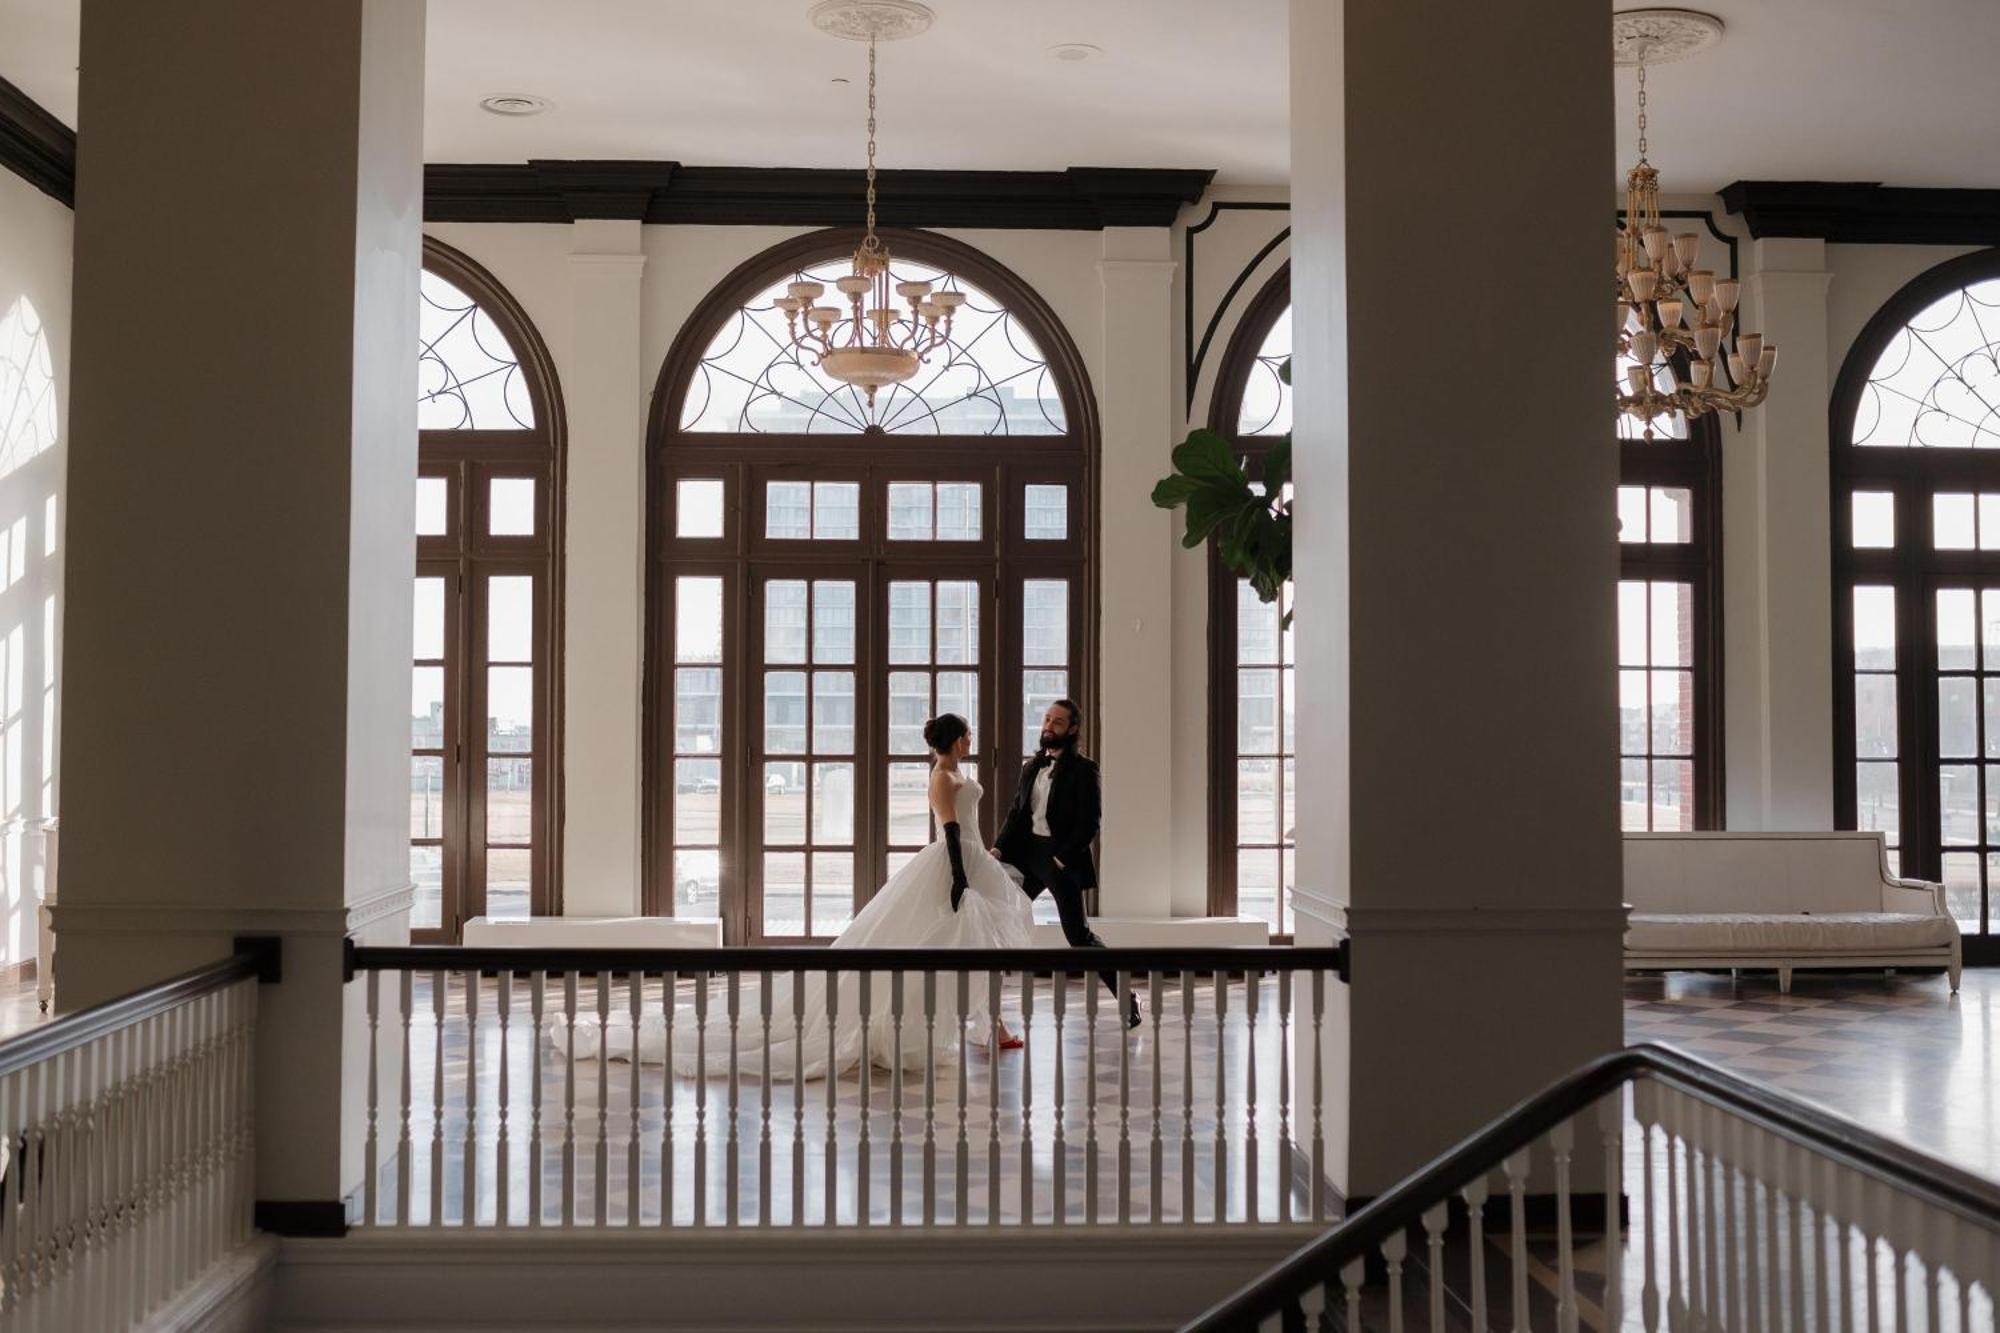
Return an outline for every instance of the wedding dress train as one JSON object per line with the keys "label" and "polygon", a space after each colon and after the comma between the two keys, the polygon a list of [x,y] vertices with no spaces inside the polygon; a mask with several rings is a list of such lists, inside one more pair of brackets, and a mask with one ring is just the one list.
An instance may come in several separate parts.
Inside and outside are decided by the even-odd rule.
{"label": "wedding dress train", "polygon": [[[945,841],[936,840],[893,874],[830,947],[833,951],[864,948],[982,949],[1027,947],[1033,922],[1031,901],[986,847],[977,816],[983,788],[969,777],[960,782],[955,798],[968,888],[955,912],[950,903],[952,869]],[[768,1065],[771,1078],[792,1079],[802,1064],[804,1078],[816,1079],[856,1068],[864,1058],[881,1067],[894,1067],[897,1050],[890,973],[871,973],[868,1021],[864,1032],[861,1013],[861,973],[838,972],[830,1023],[826,973],[806,973],[795,1000],[792,975],[772,977],[767,1043],[760,974],[748,973],[731,980],[739,989],[734,1066],[744,1078],[757,1079]],[[682,1075],[722,1076],[731,1069],[726,991],[708,995],[705,1018],[698,1018],[692,1002],[677,1003],[670,1023],[657,1013],[644,1016],[638,1031],[637,1058],[644,1063],[669,1064]],[[931,1022],[925,1023],[925,974],[904,973],[901,1052],[904,1069],[923,1069],[927,1059],[927,1032],[941,1072],[951,1068],[960,1030],[959,972],[935,972]],[[991,1031],[990,974],[974,973],[967,979],[965,1013],[971,1041],[983,1044]],[[614,1025],[608,1031],[609,1058],[631,1060],[634,1046],[630,1027]],[[578,1025],[574,1040],[577,1056],[595,1056],[598,1037],[594,1022]]]}

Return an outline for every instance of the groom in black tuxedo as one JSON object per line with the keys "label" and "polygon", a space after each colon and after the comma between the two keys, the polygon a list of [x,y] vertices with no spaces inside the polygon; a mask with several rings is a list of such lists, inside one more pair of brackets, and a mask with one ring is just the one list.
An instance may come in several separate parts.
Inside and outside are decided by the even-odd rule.
{"label": "groom in black tuxedo", "polygon": [[[1085,909],[1085,893],[1098,884],[1092,849],[1101,825],[1101,778],[1097,764],[1077,752],[1081,722],[1080,707],[1064,698],[1050,705],[1043,717],[1039,752],[1025,765],[1011,806],[992,851],[996,858],[1022,871],[1024,889],[1032,899],[1046,889],[1055,900],[1065,938],[1073,948],[1105,947],[1090,928]],[[1139,1023],[1136,996],[1126,1002],[1128,1027]],[[1099,973],[1115,997],[1119,993],[1114,973]]]}

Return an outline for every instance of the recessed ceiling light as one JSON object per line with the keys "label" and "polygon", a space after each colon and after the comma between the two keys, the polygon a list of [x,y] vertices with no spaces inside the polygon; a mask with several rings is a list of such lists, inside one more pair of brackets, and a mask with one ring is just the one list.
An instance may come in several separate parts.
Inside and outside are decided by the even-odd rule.
{"label": "recessed ceiling light", "polygon": [[1048,48],[1049,53],[1058,60],[1073,63],[1097,58],[1104,54],[1103,48],[1089,43],[1061,43]]}
{"label": "recessed ceiling light", "polygon": [[553,105],[548,99],[533,95],[516,94],[491,96],[480,101],[481,108],[492,114],[517,117],[538,115],[551,109]]}

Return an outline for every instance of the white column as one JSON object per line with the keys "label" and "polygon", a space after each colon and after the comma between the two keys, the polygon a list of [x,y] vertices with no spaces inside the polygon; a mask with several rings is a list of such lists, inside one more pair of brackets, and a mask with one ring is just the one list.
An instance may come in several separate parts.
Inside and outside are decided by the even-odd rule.
{"label": "white column", "polygon": [[1742,318],[1782,353],[1771,395],[1724,444],[1724,718],[1727,734],[1725,790],[1729,828],[1805,832],[1833,827],[1829,445],[1826,416],[1830,385],[1825,245],[1818,239],[1769,238],[1753,242]]}
{"label": "white column", "polygon": [[[1457,6],[1443,24],[1426,7],[1296,0],[1292,7],[1292,85],[1301,937],[1321,943],[1342,923],[1353,939],[1353,985],[1335,998],[1326,1048],[1338,1187],[1373,1196],[1514,1102],[1621,1041],[1615,670],[1616,539],[1610,506],[1618,475],[1604,371],[1610,335],[1612,119],[1609,11],[1594,0],[1554,0],[1539,6]],[[1563,71],[1561,79],[1520,79],[1528,68]]]}
{"label": "white column", "polygon": [[1098,514],[1101,609],[1099,630],[1100,710],[1097,729],[1104,785],[1102,916],[1167,917],[1172,909],[1171,739],[1173,694],[1172,588],[1167,573],[1175,546],[1174,517],[1150,504],[1151,489],[1166,472],[1174,439],[1171,232],[1165,228],[1106,228],[1099,268],[1105,297],[1101,384],[1096,385],[1102,414],[1101,494]]}
{"label": "white column", "polygon": [[640,911],[644,520],[645,506],[644,416],[648,385],[642,361],[641,224],[635,220],[586,220],[575,223],[571,267],[573,357],[564,384],[568,417],[564,713],[565,732],[563,878],[564,914],[572,916],[630,915]]}
{"label": "white column", "polygon": [[238,932],[282,935],[284,979],[259,999],[259,1197],[333,1206],[359,1176],[366,1041],[359,986],[342,988],[343,938],[404,939],[409,902],[408,720],[417,439],[414,382],[421,234],[424,5],[403,0],[331,0],[275,7],[259,0],[86,1],[81,18],[81,121],[90,127],[77,189],[63,753],[65,793],[58,1002],[70,1011],[226,955]]}

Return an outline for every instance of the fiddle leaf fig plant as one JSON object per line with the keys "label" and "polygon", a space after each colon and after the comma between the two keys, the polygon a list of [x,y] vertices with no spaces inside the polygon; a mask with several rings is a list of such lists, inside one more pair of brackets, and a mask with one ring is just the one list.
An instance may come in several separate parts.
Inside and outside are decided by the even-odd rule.
{"label": "fiddle leaf fig plant", "polygon": [[[1157,508],[1185,510],[1184,548],[1195,549],[1213,537],[1222,563],[1251,586],[1264,603],[1280,603],[1292,571],[1292,499],[1289,491],[1291,442],[1289,435],[1275,438],[1264,455],[1261,479],[1253,482],[1222,433],[1198,428],[1172,451],[1173,472],[1156,484],[1151,497]],[[1279,370],[1284,382],[1291,382],[1288,361]],[[1289,627],[1292,611],[1285,609],[1283,620]]]}

